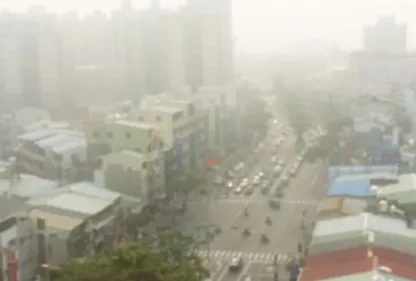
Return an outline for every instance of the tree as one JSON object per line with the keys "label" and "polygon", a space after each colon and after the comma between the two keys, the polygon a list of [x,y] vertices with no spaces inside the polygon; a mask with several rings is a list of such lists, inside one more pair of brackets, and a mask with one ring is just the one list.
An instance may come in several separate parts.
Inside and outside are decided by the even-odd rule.
{"label": "tree", "polygon": [[197,246],[192,239],[175,232],[164,232],[155,237],[146,237],[141,241],[133,245],[123,246],[113,250],[94,256],[83,261],[72,261],[62,266],[57,270],[50,272],[51,281],[180,281],[184,280],[195,281],[201,281],[208,276],[208,272],[203,266],[200,258],[193,253]]}
{"label": "tree", "polygon": [[200,186],[204,181],[202,177],[200,177],[198,173],[189,173],[181,177],[175,178],[172,182],[168,184],[168,189],[169,197],[174,198],[180,198],[182,202],[182,209],[186,209],[186,205],[189,199],[190,193]]}
{"label": "tree", "polygon": [[259,98],[255,97],[250,99],[249,103],[246,107],[243,116],[243,126],[246,132],[246,136],[249,137],[249,141],[253,140],[252,136],[257,135],[264,135],[267,131],[268,122],[271,118],[271,114],[266,110],[266,103]]}
{"label": "tree", "polygon": [[311,123],[311,115],[308,108],[304,102],[297,95],[293,94],[285,94],[283,97],[283,103],[285,114],[290,125],[293,129],[298,141],[302,140],[303,133],[310,127]]}

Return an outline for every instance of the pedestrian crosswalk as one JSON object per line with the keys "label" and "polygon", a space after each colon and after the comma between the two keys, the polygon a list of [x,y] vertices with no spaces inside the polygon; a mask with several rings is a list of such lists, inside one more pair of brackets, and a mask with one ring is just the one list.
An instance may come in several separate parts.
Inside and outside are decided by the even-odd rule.
{"label": "pedestrian crosswalk", "polygon": [[234,258],[243,258],[244,260],[255,261],[259,261],[270,262],[274,261],[276,255],[278,263],[286,263],[291,257],[287,254],[284,253],[276,254],[269,252],[248,252],[238,251],[216,250],[212,250],[210,251],[205,249],[201,249],[196,252],[199,257],[204,258],[208,258],[216,260],[228,260]]}

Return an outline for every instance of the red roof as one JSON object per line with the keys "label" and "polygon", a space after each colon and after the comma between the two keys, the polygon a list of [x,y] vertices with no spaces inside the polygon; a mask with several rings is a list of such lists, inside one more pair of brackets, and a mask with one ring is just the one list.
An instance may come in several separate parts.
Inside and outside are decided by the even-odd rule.
{"label": "red roof", "polygon": [[356,248],[321,254],[308,256],[306,260],[306,267],[310,267],[319,266],[323,264],[340,263],[367,258],[368,256],[368,251],[371,250],[373,256],[377,256],[381,259],[393,261],[402,264],[415,264],[416,257],[408,254],[385,248],[379,247],[359,247]]}
{"label": "red roof", "polygon": [[328,264],[320,264],[322,265],[306,268],[302,273],[300,281],[318,281],[343,276],[353,275],[371,271],[375,268],[383,266],[391,269],[393,275],[412,280],[415,280],[416,272],[416,267],[412,264],[406,263],[405,264],[397,263],[399,262],[376,257],[366,258],[355,260],[355,259],[341,263],[333,263],[328,266]]}

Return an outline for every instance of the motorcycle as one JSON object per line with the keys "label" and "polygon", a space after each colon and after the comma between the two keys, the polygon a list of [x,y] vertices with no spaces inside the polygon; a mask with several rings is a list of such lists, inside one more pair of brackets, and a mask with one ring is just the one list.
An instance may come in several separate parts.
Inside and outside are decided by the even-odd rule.
{"label": "motorcycle", "polygon": [[246,227],[242,233],[243,237],[247,237],[251,235],[251,233]]}
{"label": "motorcycle", "polygon": [[269,243],[269,239],[264,233],[261,237],[261,242],[262,244],[266,244]]}
{"label": "motorcycle", "polygon": [[270,217],[266,217],[265,223],[268,225],[271,225],[272,223],[272,221]]}

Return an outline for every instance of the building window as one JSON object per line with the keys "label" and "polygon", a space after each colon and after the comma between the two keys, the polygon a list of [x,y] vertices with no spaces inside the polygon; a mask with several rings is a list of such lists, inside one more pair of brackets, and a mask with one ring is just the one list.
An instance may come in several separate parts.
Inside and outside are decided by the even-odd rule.
{"label": "building window", "polygon": [[113,138],[113,133],[112,132],[108,132],[107,134],[108,138]]}
{"label": "building window", "polygon": [[130,139],[132,135],[131,132],[125,132],[125,137],[126,139]]}
{"label": "building window", "polygon": [[162,119],[161,116],[156,116],[156,122],[161,122]]}
{"label": "building window", "polygon": [[178,112],[173,115],[173,121],[179,120],[181,117],[182,119],[183,113],[182,111]]}
{"label": "building window", "polygon": [[92,136],[94,136],[92,137],[96,139],[99,138],[99,133],[97,132],[93,132]]}

